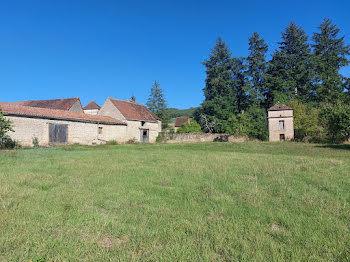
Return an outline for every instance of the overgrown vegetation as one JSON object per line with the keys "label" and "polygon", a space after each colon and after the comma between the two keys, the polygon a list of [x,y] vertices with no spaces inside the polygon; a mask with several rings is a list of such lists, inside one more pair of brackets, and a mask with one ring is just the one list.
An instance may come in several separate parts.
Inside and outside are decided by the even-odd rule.
{"label": "overgrown vegetation", "polygon": [[296,139],[300,141],[311,141],[316,142],[328,140],[341,142],[348,138],[350,122],[345,110],[341,111],[341,107],[345,109],[350,102],[350,80],[340,74],[340,69],[349,64],[350,46],[345,44],[344,36],[339,36],[340,29],[335,26],[329,18],[324,20],[319,27],[319,32],[314,33],[311,44],[303,28],[291,22],[282,34],[282,40],[278,43],[279,47],[273,52],[271,61],[266,61],[266,55],[269,47],[256,31],[249,39],[249,57],[232,57],[232,53],[226,43],[219,37],[207,60],[202,63],[206,68],[207,77],[203,91],[205,98],[200,108],[195,112],[194,117],[201,125],[203,130],[210,131],[201,121],[201,116],[205,115],[207,121],[215,123],[211,132],[222,133],[232,133],[238,135],[247,135],[261,139],[267,139],[267,124],[264,118],[267,109],[279,101],[295,107]]}
{"label": "overgrown vegetation", "polygon": [[218,143],[97,146],[93,147],[77,145],[53,148],[43,148],[0,152],[0,261],[107,261],[115,260],[128,261],[341,261],[350,261],[350,223],[350,147],[346,145],[334,145],[324,146],[300,143]]}
{"label": "overgrown vegetation", "polygon": [[11,121],[10,121],[6,119],[5,118],[0,108],[0,149],[12,149],[19,146],[17,142],[13,140],[8,136],[8,132],[13,131],[12,127],[11,126]]}
{"label": "overgrown vegetation", "polygon": [[187,122],[183,124],[182,125],[177,131],[177,133],[198,133],[202,132],[201,130],[201,126],[194,120],[190,120],[190,122]]}

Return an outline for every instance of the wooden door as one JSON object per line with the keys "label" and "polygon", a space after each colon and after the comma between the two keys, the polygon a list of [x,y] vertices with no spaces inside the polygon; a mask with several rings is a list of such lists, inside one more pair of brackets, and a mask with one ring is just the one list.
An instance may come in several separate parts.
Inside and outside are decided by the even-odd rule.
{"label": "wooden door", "polygon": [[141,142],[148,143],[149,141],[149,130],[143,129],[141,130],[140,131],[140,137],[141,135],[140,140]]}
{"label": "wooden door", "polygon": [[50,143],[59,144],[67,144],[68,142],[68,125],[64,124],[49,124],[49,141]]}

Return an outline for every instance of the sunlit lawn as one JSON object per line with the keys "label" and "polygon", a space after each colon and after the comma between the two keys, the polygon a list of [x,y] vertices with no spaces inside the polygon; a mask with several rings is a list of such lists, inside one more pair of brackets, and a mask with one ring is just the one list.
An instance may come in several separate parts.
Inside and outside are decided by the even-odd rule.
{"label": "sunlit lawn", "polygon": [[289,143],[268,143],[248,142],[237,143],[170,144],[101,146],[95,147],[72,146],[46,149],[26,149],[0,152],[0,261],[128,261],[133,260],[160,261],[350,261],[350,146],[329,146]]}

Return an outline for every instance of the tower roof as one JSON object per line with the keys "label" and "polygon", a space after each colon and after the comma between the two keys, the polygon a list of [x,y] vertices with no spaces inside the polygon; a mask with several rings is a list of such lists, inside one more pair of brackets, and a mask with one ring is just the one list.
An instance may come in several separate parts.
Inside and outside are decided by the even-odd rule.
{"label": "tower roof", "polygon": [[100,107],[93,99],[91,102],[86,105],[83,109],[86,110],[93,110],[98,109],[99,111]]}
{"label": "tower roof", "polygon": [[293,110],[292,108],[278,101],[275,105],[269,108],[268,111],[278,111],[289,110]]}

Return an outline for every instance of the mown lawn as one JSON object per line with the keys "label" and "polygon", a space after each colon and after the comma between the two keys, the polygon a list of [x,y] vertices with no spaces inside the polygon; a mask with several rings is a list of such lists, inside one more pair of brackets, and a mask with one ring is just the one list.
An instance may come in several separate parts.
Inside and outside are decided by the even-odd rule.
{"label": "mown lawn", "polygon": [[266,143],[248,142],[242,143],[166,144],[101,146],[95,147],[72,146],[46,149],[26,149],[15,151],[0,152],[0,261],[179,261],[350,261],[350,146],[327,146],[290,143]]}

